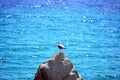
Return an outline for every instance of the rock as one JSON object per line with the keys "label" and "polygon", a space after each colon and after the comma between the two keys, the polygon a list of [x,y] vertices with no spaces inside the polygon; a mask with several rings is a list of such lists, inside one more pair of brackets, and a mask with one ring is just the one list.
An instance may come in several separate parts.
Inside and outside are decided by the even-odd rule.
{"label": "rock", "polygon": [[61,52],[60,52],[56,54],[50,59],[50,60],[41,64],[38,69],[35,75],[34,80],[83,80],[78,74],[76,70],[73,69],[73,65],[71,61]]}

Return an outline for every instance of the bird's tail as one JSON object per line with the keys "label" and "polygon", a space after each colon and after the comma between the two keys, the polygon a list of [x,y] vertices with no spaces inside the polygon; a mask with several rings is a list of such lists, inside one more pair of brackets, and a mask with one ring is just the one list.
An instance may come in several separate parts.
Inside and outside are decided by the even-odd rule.
{"label": "bird's tail", "polygon": [[68,48],[63,48],[66,49]]}

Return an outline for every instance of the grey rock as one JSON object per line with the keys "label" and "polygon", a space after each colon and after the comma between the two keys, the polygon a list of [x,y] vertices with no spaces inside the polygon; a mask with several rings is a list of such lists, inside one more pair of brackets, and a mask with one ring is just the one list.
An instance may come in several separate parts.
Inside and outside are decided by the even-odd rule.
{"label": "grey rock", "polygon": [[60,52],[56,54],[51,58],[51,59],[46,62],[42,63],[39,67],[35,75],[34,80],[83,80],[78,74],[76,70],[73,69],[73,65],[71,61],[61,52]]}

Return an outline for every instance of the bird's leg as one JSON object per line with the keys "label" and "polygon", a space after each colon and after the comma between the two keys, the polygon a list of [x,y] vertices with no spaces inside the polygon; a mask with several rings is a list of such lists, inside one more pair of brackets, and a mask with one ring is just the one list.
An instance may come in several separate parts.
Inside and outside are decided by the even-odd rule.
{"label": "bird's leg", "polygon": [[62,52],[61,48],[60,50],[59,48],[59,52]]}

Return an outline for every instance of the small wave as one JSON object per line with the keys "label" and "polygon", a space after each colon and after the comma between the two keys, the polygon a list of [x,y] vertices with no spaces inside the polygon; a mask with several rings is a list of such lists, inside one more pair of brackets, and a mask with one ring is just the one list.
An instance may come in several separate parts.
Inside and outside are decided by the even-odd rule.
{"label": "small wave", "polygon": [[37,49],[41,47],[37,46],[33,46],[33,48],[36,48]]}
{"label": "small wave", "polygon": [[3,58],[0,58],[0,62],[3,62]]}
{"label": "small wave", "polygon": [[12,17],[12,15],[7,15],[6,18],[8,18]]}
{"label": "small wave", "polygon": [[115,54],[111,54],[111,55],[102,56],[102,58],[117,58],[115,59],[120,58],[120,55]]}
{"label": "small wave", "polygon": [[32,58],[36,58],[38,56],[31,56]]}
{"label": "small wave", "polygon": [[120,74],[113,74],[115,75],[107,74],[102,75],[104,74],[98,76],[101,76],[99,77],[108,78],[112,78],[117,79],[115,78],[120,78]]}

